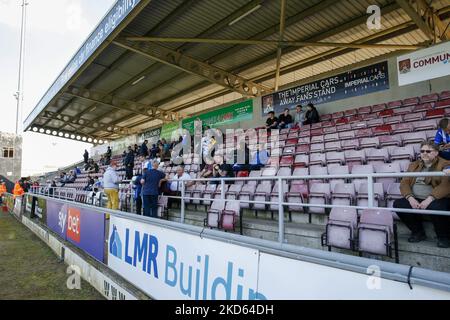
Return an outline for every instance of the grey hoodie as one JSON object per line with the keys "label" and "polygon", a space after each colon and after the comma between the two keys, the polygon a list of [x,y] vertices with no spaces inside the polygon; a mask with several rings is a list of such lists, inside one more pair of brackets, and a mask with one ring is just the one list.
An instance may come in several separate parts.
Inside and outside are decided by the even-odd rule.
{"label": "grey hoodie", "polygon": [[116,172],[113,168],[109,166],[106,170],[103,176],[103,188],[106,189],[118,189],[118,185],[120,181],[119,177]]}

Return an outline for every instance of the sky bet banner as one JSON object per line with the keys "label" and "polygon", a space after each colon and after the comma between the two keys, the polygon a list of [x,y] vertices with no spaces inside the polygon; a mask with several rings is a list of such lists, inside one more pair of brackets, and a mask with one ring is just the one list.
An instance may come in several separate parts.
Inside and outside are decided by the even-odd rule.
{"label": "sky bet banner", "polygon": [[77,208],[50,200],[47,200],[47,226],[65,240],[68,241],[100,261],[104,262],[104,251],[105,221],[104,214],[85,209]]}
{"label": "sky bet banner", "polygon": [[207,239],[181,232],[112,216],[110,222],[108,266],[127,280],[148,294],[156,299],[169,300],[179,299],[204,300],[250,300],[267,298],[263,292],[257,293],[258,250],[243,247]]}
{"label": "sky bet banner", "polygon": [[441,44],[405,55],[401,56],[397,58],[399,86],[401,86],[450,75],[450,42],[446,42]]}
{"label": "sky bet banner", "polygon": [[273,110],[277,116],[281,114],[285,108],[295,109],[295,106],[300,104],[304,106],[310,102],[317,105],[347,98],[364,95],[375,92],[389,89],[388,67],[387,61],[336,75],[331,77],[281,91],[262,97],[262,111],[264,115]]}

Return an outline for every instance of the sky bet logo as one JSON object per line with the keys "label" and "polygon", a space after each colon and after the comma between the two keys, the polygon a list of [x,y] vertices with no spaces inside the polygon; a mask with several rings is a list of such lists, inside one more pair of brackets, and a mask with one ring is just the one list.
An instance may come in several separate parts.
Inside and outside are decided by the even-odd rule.
{"label": "sky bet logo", "polygon": [[72,208],[71,207],[68,211],[67,232],[67,237],[78,243],[80,242],[81,223],[80,216],[80,211],[76,209]]}
{"label": "sky bet logo", "polygon": [[[167,245],[164,251],[160,252],[159,242],[155,236],[137,231],[132,232],[129,228],[125,229],[125,237],[120,237],[116,225],[113,225],[113,230],[110,237],[109,246],[109,250],[110,254],[128,264],[130,268],[135,268],[134,273],[141,269],[148,277],[152,277],[159,281],[163,281],[166,286],[178,289],[181,294],[195,300],[206,300],[210,299],[215,300],[223,297],[221,294],[225,293],[224,299],[229,300],[266,300],[265,296],[250,288],[246,290],[243,283],[245,278],[245,270],[236,266],[230,261],[227,262],[227,272],[225,276],[218,275],[211,280],[210,273],[214,272],[211,263],[209,255],[197,256],[195,265],[188,265],[179,258],[176,248],[173,246]],[[158,265],[157,256],[163,257],[163,266]]]}

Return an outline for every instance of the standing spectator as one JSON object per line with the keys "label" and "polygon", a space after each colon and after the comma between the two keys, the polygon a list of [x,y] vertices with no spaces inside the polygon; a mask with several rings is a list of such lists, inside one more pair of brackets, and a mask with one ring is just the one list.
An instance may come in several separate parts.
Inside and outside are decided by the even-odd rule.
{"label": "standing spectator", "polygon": [[112,150],[110,146],[108,146],[107,151],[105,155],[105,165],[109,165],[111,161],[112,154]]}
{"label": "standing spectator", "polygon": [[19,197],[23,196],[24,192],[21,182],[22,181],[17,181],[14,187],[13,194],[14,199],[16,199],[16,197]]}
{"label": "standing spectator", "polygon": [[135,156],[138,156],[139,154],[139,148],[137,144],[134,144],[134,148],[133,149]]}
{"label": "standing spectator", "polygon": [[[394,208],[415,209],[445,211],[449,211],[450,182],[448,177],[405,177],[401,180],[400,189],[403,198],[397,199],[394,203]],[[421,144],[420,159],[410,164],[407,172],[439,172],[450,165],[450,162],[438,157],[439,149],[437,145],[429,142],[424,142]],[[422,222],[423,214],[404,213],[398,212],[397,214],[411,231],[411,235],[408,240],[410,243],[416,243],[426,239],[425,231]],[[438,240],[437,246],[441,248],[448,248],[450,245],[450,216],[433,215],[429,216],[433,224]]]}
{"label": "standing spectator", "polygon": [[108,200],[107,209],[118,210],[119,206],[119,201],[118,192],[120,179],[116,172],[117,166],[116,162],[112,161],[107,168],[103,176],[103,185],[104,191],[107,196]]}
{"label": "standing spectator", "polygon": [[128,148],[128,154],[127,152],[124,160],[124,164],[126,173],[126,179],[128,180],[132,179],[133,175],[134,163],[135,159],[134,158],[134,153],[130,145]]}
{"label": "standing spectator", "polygon": [[278,126],[278,120],[275,116],[275,113],[272,111],[269,112],[269,117],[266,121],[266,130],[267,128],[270,132],[271,129],[276,129]]}
{"label": "standing spectator", "polygon": [[285,112],[278,117],[279,123],[278,128],[280,129],[291,128],[292,126],[293,121],[292,117],[289,113],[289,109],[285,107],[284,111]]}
{"label": "standing spectator", "polygon": [[7,190],[5,182],[2,179],[0,182],[0,205],[2,202],[2,198],[3,194],[7,193]]}
{"label": "standing spectator", "polygon": [[442,118],[439,123],[439,127],[434,140],[435,144],[439,146],[440,151],[439,156],[447,160],[450,160],[450,122],[448,118]]}
{"label": "standing spectator", "polygon": [[85,149],[84,156],[83,154],[84,162],[86,164],[88,163],[89,155],[88,151]]}
{"label": "standing spectator", "polygon": [[139,154],[142,156],[147,157],[148,157],[149,154],[147,144],[148,144],[148,140],[145,140],[142,145],[141,145]]}
{"label": "standing spectator", "polygon": [[305,120],[305,113],[303,110],[303,109],[302,105],[297,105],[296,108],[296,112],[294,120],[295,126],[299,127],[300,128]]}
{"label": "standing spectator", "polygon": [[313,104],[311,103],[310,102],[307,106],[307,111],[305,117],[306,120],[305,120],[303,124],[305,125],[312,124],[320,122],[320,117],[317,110]]}
{"label": "standing spectator", "polygon": [[158,170],[159,162],[154,160],[152,163],[152,169],[145,171],[142,177],[141,182],[143,186],[142,195],[143,193],[144,216],[157,218],[158,201],[159,189],[161,186],[162,182],[167,181],[164,173]]}
{"label": "standing spectator", "polygon": [[136,214],[138,215],[142,215],[142,186],[141,182],[142,176],[140,173],[132,178],[132,187],[134,191],[133,197],[135,202],[136,210]]}

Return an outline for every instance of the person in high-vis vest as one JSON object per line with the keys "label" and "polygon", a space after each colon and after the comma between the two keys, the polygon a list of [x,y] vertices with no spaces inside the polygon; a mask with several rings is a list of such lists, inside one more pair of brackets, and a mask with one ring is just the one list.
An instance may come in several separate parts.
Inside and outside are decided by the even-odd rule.
{"label": "person in high-vis vest", "polygon": [[13,193],[14,197],[15,200],[17,196],[18,197],[23,196],[24,192],[24,191],[19,181],[17,182],[16,183],[14,187]]}
{"label": "person in high-vis vest", "polygon": [[3,194],[7,193],[7,190],[5,182],[1,181],[0,184],[0,204],[2,204],[3,203],[2,198]]}

